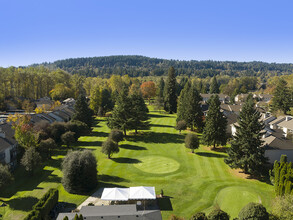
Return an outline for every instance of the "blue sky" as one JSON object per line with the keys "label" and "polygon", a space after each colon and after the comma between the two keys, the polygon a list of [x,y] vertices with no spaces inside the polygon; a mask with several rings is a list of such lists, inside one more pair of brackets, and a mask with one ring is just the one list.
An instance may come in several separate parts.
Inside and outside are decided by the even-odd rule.
{"label": "blue sky", "polygon": [[142,55],[161,58],[185,60],[208,60],[259,61],[286,63],[293,63],[293,2],[280,0],[276,1],[250,0],[210,0],[192,1],[128,0],[24,0],[0,0],[0,66],[4,67],[11,66],[28,65],[33,63],[50,62],[60,59],[79,57],[118,55]]}

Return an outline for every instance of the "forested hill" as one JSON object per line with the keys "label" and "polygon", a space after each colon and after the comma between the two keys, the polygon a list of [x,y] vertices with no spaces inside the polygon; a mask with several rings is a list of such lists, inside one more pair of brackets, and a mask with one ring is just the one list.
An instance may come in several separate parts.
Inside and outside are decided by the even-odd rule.
{"label": "forested hill", "polygon": [[200,77],[206,77],[220,74],[238,76],[257,76],[264,78],[269,75],[276,75],[289,74],[293,73],[293,64],[282,64],[259,62],[243,62],[221,61],[185,61],[161,59],[142,56],[106,56],[102,57],[80,58],[75,58],[60,60],[50,63],[36,64],[32,66],[44,65],[50,69],[55,69],[59,68],[73,74],[77,73],[78,74],[88,76],[102,76],[106,77],[112,74],[135,76],[146,76],[151,75],[158,76],[166,74],[169,67],[172,66],[175,68],[178,75],[192,75]]}

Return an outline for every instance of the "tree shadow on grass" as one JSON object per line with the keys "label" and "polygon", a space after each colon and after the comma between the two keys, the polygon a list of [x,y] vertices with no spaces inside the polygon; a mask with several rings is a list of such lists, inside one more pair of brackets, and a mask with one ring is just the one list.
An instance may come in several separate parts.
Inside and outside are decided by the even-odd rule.
{"label": "tree shadow on grass", "polygon": [[99,147],[103,144],[102,143],[101,141],[87,141],[89,142],[85,141],[80,141],[75,144],[78,146],[85,147],[90,146],[94,146]]}
{"label": "tree shadow on grass", "polygon": [[28,211],[32,210],[32,206],[34,205],[38,202],[38,198],[29,196],[27,197],[19,197],[12,199],[11,198],[8,202],[7,200],[6,202],[9,206],[11,209],[16,210]]}
{"label": "tree shadow on grass", "polygon": [[152,124],[149,125],[152,127],[165,127],[174,128],[174,126],[168,125]]}
{"label": "tree shadow on grass", "polygon": [[48,176],[44,181],[44,182],[48,182],[61,183],[61,177],[57,176],[59,175],[52,174]]}
{"label": "tree shadow on grass", "polygon": [[158,204],[159,207],[161,211],[173,211],[172,203],[171,202],[170,197],[164,197],[162,198],[157,198]]}
{"label": "tree shadow on grass", "polygon": [[213,153],[207,152],[196,152],[197,155],[201,156],[210,157],[221,158],[225,158],[228,156],[225,155]]}
{"label": "tree shadow on grass", "polygon": [[130,158],[124,157],[121,157],[117,158],[111,158],[111,160],[115,161],[117,163],[127,163],[132,164],[141,163],[141,161],[137,159]]}
{"label": "tree shadow on grass", "polygon": [[102,175],[98,175],[98,177],[99,181],[106,182],[128,182],[130,181],[126,179],[121,177],[104,174],[100,174]]}
{"label": "tree shadow on grass", "polygon": [[35,171],[33,176],[29,175],[23,168],[24,167],[18,167],[16,171],[14,173],[14,178],[15,180],[10,184],[0,191],[0,197],[7,198],[9,198],[16,194],[17,192],[22,191],[30,191],[38,189],[44,189],[41,187],[37,187],[40,183],[45,181],[48,177],[48,176],[52,175],[53,170],[44,170],[43,167],[39,167],[39,169]]}
{"label": "tree shadow on grass", "polygon": [[146,143],[183,143],[184,141],[184,137],[183,135],[167,133],[151,132],[147,132],[142,135],[138,136],[129,136],[128,135],[127,140],[134,141],[140,141]]}
{"label": "tree shadow on grass", "polygon": [[109,135],[109,133],[103,132],[92,131],[90,135],[86,135],[88,136],[103,137],[108,137]]}
{"label": "tree shadow on grass", "polygon": [[144,147],[138,146],[126,144],[122,144],[124,145],[120,145],[119,147],[124,149],[133,150],[148,150]]}
{"label": "tree shadow on grass", "polygon": [[148,114],[149,117],[154,118],[162,118],[171,117],[169,115],[165,115],[151,114],[152,113]]}

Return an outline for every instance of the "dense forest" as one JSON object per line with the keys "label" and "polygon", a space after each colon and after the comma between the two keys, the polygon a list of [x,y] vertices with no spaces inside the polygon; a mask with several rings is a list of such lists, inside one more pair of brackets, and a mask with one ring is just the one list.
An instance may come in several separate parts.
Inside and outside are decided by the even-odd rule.
{"label": "dense forest", "polygon": [[201,78],[217,75],[225,75],[237,77],[244,76],[257,76],[264,80],[269,76],[293,74],[293,64],[283,64],[259,62],[244,62],[222,61],[197,61],[193,60],[189,61],[169,60],[165,59],[152,58],[141,56],[105,56],[103,57],[79,58],[75,58],[60,60],[50,63],[35,64],[31,66],[43,66],[48,67],[51,71],[60,68],[72,74],[79,74],[88,77],[99,76],[109,78],[112,74],[123,75],[128,75],[132,77],[145,76],[158,76],[167,75],[168,70],[172,65],[176,70],[176,75],[195,76]]}

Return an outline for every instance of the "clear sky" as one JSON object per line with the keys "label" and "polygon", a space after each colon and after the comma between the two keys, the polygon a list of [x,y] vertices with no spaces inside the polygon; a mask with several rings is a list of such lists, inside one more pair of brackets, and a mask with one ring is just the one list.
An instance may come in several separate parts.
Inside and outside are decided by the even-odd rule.
{"label": "clear sky", "polygon": [[49,62],[66,58],[117,55],[141,55],[161,58],[185,60],[209,60],[260,61],[284,63],[293,63],[293,1],[247,0],[180,0],[176,1],[144,0],[17,0],[0,0],[0,66],[4,67],[11,66],[28,65],[34,63]]}

